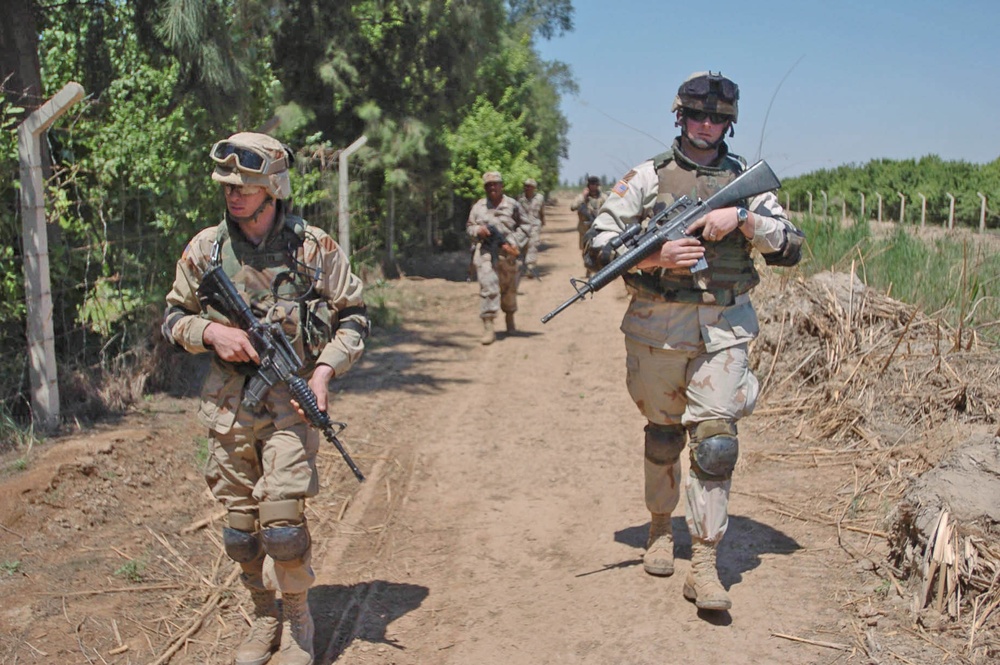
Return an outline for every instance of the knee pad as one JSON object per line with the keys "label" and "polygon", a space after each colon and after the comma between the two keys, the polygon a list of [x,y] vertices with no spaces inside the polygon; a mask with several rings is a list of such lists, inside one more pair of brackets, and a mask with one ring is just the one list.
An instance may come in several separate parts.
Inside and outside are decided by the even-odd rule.
{"label": "knee pad", "polygon": [[261,534],[264,551],[273,559],[277,561],[290,561],[302,558],[308,551],[311,545],[311,539],[308,529],[305,524],[297,526],[283,527],[270,527],[262,529]]}
{"label": "knee pad", "polygon": [[229,527],[223,527],[223,543],[226,554],[234,561],[238,563],[248,563],[255,560],[261,556],[263,550],[261,540],[257,532],[249,532]]}
{"label": "knee pad", "polygon": [[645,459],[659,466],[673,465],[679,460],[681,452],[686,444],[686,431],[682,425],[660,425],[649,422],[645,427]]}
{"label": "knee pad", "polygon": [[727,480],[731,477],[739,455],[736,423],[730,420],[714,419],[697,423],[691,430],[691,454],[692,471],[701,478],[708,480]]}

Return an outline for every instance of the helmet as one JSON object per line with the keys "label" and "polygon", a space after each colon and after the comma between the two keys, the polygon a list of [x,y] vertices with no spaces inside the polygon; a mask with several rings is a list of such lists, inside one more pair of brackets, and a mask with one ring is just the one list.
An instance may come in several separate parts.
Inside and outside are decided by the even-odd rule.
{"label": "helmet", "polygon": [[720,73],[707,72],[694,72],[682,83],[677,92],[671,110],[676,111],[684,108],[703,111],[710,113],[720,113],[732,116],[733,124],[737,121],[738,113],[739,87],[732,81]]}
{"label": "helmet", "polygon": [[524,181],[524,186],[528,186],[537,187],[537,182],[534,178],[529,178]]}
{"label": "helmet", "polygon": [[211,177],[216,182],[235,185],[255,185],[263,187],[273,199],[286,199],[291,196],[291,186],[288,168],[294,159],[289,148],[276,139],[265,134],[242,131],[216,143],[211,150],[211,157],[216,165]]}
{"label": "helmet", "polygon": [[497,171],[489,171],[483,174],[483,185],[496,182],[497,183],[503,183],[502,175]]}

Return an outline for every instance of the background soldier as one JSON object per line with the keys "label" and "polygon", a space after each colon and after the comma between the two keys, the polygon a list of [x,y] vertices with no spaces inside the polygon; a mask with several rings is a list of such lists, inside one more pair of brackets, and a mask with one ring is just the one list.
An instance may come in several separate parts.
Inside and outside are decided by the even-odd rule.
{"label": "background soldier", "polygon": [[531,230],[527,246],[523,255],[525,273],[527,277],[532,278],[537,277],[537,257],[541,228],[544,224],[544,196],[537,192],[537,182],[530,178],[524,181],[523,194],[517,198],[518,202],[531,219]]}
{"label": "background soldier", "polygon": [[[202,388],[199,420],[209,428],[211,451],[204,475],[213,494],[229,511],[223,538],[226,553],[240,565],[254,606],[251,633],[236,651],[235,665],[262,665],[280,645],[281,664],[310,665],[313,661],[313,623],[306,597],[315,577],[310,564],[311,538],[304,513],[305,499],[317,495],[319,482],[315,461],[320,434],[308,425],[284,382],[274,385],[253,411],[242,405],[244,386],[260,359],[246,332],[211,308],[203,307],[196,292],[204,273],[220,264],[259,320],[280,325],[305,365],[302,375],[315,394],[321,412],[327,409],[329,381],[347,371],[362,355],[368,324],[360,280],[351,273],[347,256],[325,232],[288,213],[290,150],[272,137],[254,133],[239,133],[215,144],[210,154],[216,165],[211,179],[222,184],[227,208],[224,221],[195,235],[177,263],[175,281],[167,299],[163,331],[167,339],[192,353],[213,352],[212,365]],[[281,590],[284,623],[276,602],[276,590]]]}
{"label": "background soldier", "polygon": [[491,344],[495,341],[494,320],[498,311],[502,310],[505,314],[506,329],[509,334],[516,330],[514,316],[517,309],[517,298],[518,274],[517,259],[529,239],[531,223],[527,214],[516,200],[504,194],[502,177],[499,172],[491,171],[482,175],[486,197],[479,200],[472,206],[467,222],[467,234],[480,243],[474,254],[477,277],[480,288],[480,314],[484,328],[481,343],[485,345]]}
{"label": "background soldier", "polygon": [[[645,429],[645,502],[652,516],[643,569],[654,575],[672,575],[674,568],[671,514],[678,504],[681,484],[680,452],[689,444],[691,467],[686,489],[687,522],[692,538],[692,560],[682,593],[701,609],[726,610],[732,604],[716,573],[716,549],[728,527],[728,498],[738,454],[737,421],[752,412],[758,393],[758,382],[748,368],[748,344],[759,332],[757,317],[748,293],[760,281],[750,252],[756,247],[770,264],[793,265],[799,261],[803,236],[788,220],[772,192],[754,198],[743,206],[713,210],[690,226],[690,234],[701,235],[668,242],[624,278],[632,298],[622,323],[627,353],[627,385],[631,396],[648,422]],[[681,84],[672,107],[681,133],[670,150],[633,168],[615,185],[593,227],[590,252],[602,264],[611,260],[610,252],[600,253],[600,248],[634,222],[648,218],[656,203],[670,204],[683,195],[705,199],[733,180],[746,166],[742,158],[730,153],[723,139],[737,121],[739,90],[731,80],[720,75],[700,71]],[[704,255],[709,269],[692,274],[689,269]]]}
{"label": "background soldier", "polygon": [[[596,176],[588,176],[587,185],[583,192],[572,202],[570,209],[578,213],[578,223],[579,245],[580,249],[584,250],[587,244],[586,234],[599,213],[602,206],[608,198],[600,189],[600,179]],[[588,254],[584,251],[584,264],[587,269],[588,276],[594,272],[594,267]]]}

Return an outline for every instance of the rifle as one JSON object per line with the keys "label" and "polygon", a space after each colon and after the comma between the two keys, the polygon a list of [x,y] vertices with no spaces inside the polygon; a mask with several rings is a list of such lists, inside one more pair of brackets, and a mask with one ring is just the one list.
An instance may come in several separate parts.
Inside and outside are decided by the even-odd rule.
{"label": "rifle", "polygon": [[489,231],[489,235],[480,239],[480,243],[490,252],[494,263],[498,260],[500,251],[504,245],[509,245],[514,248],[507,240],[502,230],[493,224],[486,224]]}
{"label": "rifle", "polygon": [[[731,206],[743,200],[779,188],[781,183],[766,162],[759,161],[704,201],[693,202],[686,196],[680,198],[673,205],[659,209],[648,222],[644,232],[639,224],[630,225],[623,233],[609,243],[609,251],[625,246],[628,251],[614,259],[586,280],[569,279],[577,294],[540,319],[544,324],[572,304],[599,290],[633,268],[646,258],[658,251],[664,242],[683,238],[691,225],[710,211]],[[689,270],[693,273],[708,268],[707,263],[703,257]]]}
{"label": "rifle", "polygon": [[255,317],[247,304],[240,295],[228,275],[217,265],[205,273],[197,290],[199,298],[203,305],[210,305],[249,334],[251,343],[260,357],[259,368],[247,383],[242,402],[245,408],[253,409],[276,382],[281,381],[287,384],[294,398],[306,415],[310,424],[323,432],[326,439],[335,446],[359,482],[364,481],[364,476],[336,436],[346,427],[345,423],[332,421],[327,413],[319,409],[316,396],[303,378],[295,373],[304,366],[278,324],[264,324]]}

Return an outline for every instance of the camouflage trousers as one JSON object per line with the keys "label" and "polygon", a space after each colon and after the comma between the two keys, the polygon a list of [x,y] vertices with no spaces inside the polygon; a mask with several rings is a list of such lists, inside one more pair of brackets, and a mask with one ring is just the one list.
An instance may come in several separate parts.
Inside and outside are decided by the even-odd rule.
{"label": "camouflage trousers", "polygon": [[533,268],[537,265],[538,248],[540,241],[541,224],[537,222],[531,225],[529,235],[529,239],[524,251],[523,257],[525,266],[529,269]]}
{"label": "camouflage trousers", "polygon": [[591,229],[592,221],[580,220],[578,222],[577,228],[579,239],[579,249],[583,251],[586,247],[586,234]]}
{"label": "camouflage trousers", "polygon": [[518,263],[516,257],[508,257],[501,252],[494,265],[490,252],[479,249],[475,256],[477,277],[479,285],[480,305],[480,317],[486,319],[495,318],[498,312],[513,313],[517,311],[517,291],[519,279]]}
{"label": "camouflage trousers", "polygon": [[[211,449],[205,470],[205,478],[213,495],[230,513],[243,513],[257,517],[260,502],[310,498],[319,492],[319,480],[315,461],[319,445],[319,433],[304,422],[284,397],[283,385],[272,389],[274,402],[259,415],[249,414],[241,405],[232,426],[225,434],[210,430]],[[276,561],[269,556],[241,565],[244,572],[244,583],[253,588],[263,588],[290,593],[302,593],[312,586],[315,576],[311,566],[311,547],[302,557],[289,561]]]}
{"label": "camouflage trousers", "polygon": [[[702,421],[717,419],[735,421],[752,412],[759,390],[757,379],[749,369],[747,344],[743,343],[710,353],[700,344],[700,350],[681,351],[656,348],[626,337],[627,386],[632,399],[649,422],[656,425],[682,425],[689,428]],[[728,526],[728,504],[731,480],[717,481],[705,480],[689,472],[686,488],[686,519],[692,536],[712,543],[721,540]],[[678,504],[681,490],[681,462],[664,465],[645,459],[645,503],[651,513],[672,513]]]}

